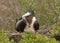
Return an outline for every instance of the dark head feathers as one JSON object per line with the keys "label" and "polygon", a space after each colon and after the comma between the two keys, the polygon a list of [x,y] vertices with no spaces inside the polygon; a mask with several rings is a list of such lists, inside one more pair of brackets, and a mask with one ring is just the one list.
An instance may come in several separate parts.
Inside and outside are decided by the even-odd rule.
{"label": "dark head feathers", "polygon": [[26,11],[30,13],[33,15],[34,15],[34,11],[32,9],[30,9],[28,10]]}

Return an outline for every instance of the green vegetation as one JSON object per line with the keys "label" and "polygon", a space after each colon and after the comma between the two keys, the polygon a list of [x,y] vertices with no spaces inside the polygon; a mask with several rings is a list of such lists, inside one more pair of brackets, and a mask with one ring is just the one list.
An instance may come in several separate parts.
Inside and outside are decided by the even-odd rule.
{"label": "green vegetation", "polygon": [[[30,34],[23,33],[22,37],[23,35],[23,39],[18,42],[21,43],[59,43],[59,41],[57,41],[53,38],[50,38],[46,36],[38,34],[28,33]],[[12,40],[10,41],[7,35],[7,34],[2,32],[1,34],[0,32],[0,43],[14,43],[14,40]]]}

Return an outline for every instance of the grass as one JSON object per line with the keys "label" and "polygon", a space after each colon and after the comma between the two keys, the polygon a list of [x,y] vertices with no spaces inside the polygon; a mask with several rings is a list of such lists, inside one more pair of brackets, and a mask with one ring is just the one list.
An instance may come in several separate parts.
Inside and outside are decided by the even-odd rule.
{"label": "grass", "polygon": [[[22,37],[24,38],[18,42],[21,43],[59,43],[59,41],[56,41],[56,39],[48,37],[44,35],[39,34],[29,33],[30,34],[23,33]],[[8,34],[3,32],[1,33],[0,34],[0,43],[15,43],[14,40],[12,40],[10,41],[7,35]]]}

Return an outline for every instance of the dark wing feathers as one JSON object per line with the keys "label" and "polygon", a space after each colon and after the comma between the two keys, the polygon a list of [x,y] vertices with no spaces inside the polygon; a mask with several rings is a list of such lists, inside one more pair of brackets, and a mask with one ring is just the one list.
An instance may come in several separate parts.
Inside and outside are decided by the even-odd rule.
{"label": "dark wing feathers", "polygon": [[19,32],[23,32],[25,27],[26,27],[26,21],[24,20],[22,20],[18,25],[16,28],[17,31]]}
{"label": "dark wing feathers", "polygon": [[35,21],[33,25],[33,26],[36,32],[39,28],[39,24],[38,21]]}

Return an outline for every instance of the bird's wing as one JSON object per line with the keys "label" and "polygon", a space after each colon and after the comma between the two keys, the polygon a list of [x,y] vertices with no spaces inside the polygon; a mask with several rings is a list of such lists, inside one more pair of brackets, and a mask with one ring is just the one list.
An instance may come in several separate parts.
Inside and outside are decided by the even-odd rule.
{"label": "bird's wing", "polygon": [[33,26],[36,32],[39,28],[39,24],[38,21],[35,21],[33,25]]}
{"label": "bird's wing", "polygon": [[26,21],[23,19],[19,20],[16,24],[16,30],[19,32],[23,32],[26,26]]}

